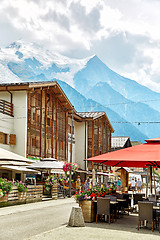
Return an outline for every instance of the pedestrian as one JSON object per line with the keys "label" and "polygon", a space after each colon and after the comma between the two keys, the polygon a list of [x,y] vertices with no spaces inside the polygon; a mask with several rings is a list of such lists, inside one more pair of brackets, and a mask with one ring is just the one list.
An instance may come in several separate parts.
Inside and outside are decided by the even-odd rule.
{"label": "pedestrian", "polygon": [[90,188],[90,180],[91,179],[87,178],[84,185],[86,191],[87,190]]}
{"label": "pedestrian", "polygon": [[118,177],[117,184],[117,191],[120,191],[121,189],[121,181],[120,177]]}
{"label": "pedestrian", "polygon": [[81,189],[81,181],[80,176],[77,177],[76,186],[77,192],[80,193]]}
{"label": "pedestrian", "polygon": [[136,184],[134,178],[132,178],[130,186],[133,193],[134,193]]}
{"label": "pedestrian", "polygon": [[141,182],[140,178],[138,178],[136,185],[138,192],[141,192],[142,184],[142,180]]}
{"label": "pedestrian", "polygon": [[160,184],[156,190],[156,191],[160,196]]}

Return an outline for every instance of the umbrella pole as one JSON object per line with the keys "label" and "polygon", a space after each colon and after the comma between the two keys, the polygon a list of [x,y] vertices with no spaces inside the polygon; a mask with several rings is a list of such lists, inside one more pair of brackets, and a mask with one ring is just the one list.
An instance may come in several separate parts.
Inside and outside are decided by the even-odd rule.
{"label": "umbrella pole", "polygon": [[152,196],[152,166],[150,166],[150,190]]}
{"label": "umbrella pole", "polygon": [[146,199],[148,195],[148,179],[149,167],[147,169],[147,179],[146,192]]}
{"label": "umbrella pole", "polygon": [[156,200],[156,190],[155,179],[154,166],[153,168],[153,172],[154,184],[155,197],[155,202]]}

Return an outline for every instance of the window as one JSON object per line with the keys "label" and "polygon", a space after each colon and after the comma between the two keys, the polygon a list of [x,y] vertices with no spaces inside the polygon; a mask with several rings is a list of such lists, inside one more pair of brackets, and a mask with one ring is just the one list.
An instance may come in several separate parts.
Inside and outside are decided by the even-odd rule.
{"label": "window", "polygon": [[47,121],[47,125],[50,126],[51,126],[51,120],[48,116]]}
{"label": "window", "polygon": [[32,147],[35,147],[36,145],[36,139],[34,138],[32,138]]}
{"label": "window", "polygon": [[7,139],[8,141],[8,134],[6,134],[2,132],[0,132],[0,143],[5,144],[6,144],[8,143]]}
{"label": "window", "polygon": [[[68,130],[71,135],[72,128],[71,124],[70,126],[69,124],[68,129]],[[73,135],[74,133],[74,125],[73,127]]]}

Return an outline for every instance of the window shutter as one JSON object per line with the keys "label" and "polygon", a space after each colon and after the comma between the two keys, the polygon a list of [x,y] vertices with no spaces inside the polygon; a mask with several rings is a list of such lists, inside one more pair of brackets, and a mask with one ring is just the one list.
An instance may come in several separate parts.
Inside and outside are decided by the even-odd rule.
{"label": "window shutter", "polygon": [[10,145],[16,145],[16,135],[14,134],[10,134]]}

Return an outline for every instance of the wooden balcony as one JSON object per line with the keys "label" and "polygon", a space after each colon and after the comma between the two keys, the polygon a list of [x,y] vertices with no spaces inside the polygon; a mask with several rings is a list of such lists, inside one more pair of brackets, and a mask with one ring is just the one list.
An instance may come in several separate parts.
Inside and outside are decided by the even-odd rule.
{"label": "wooden balcony", "polygon": [[4,100],[0,99],[0,113],[2,113],[13,117],[13,104]]}

